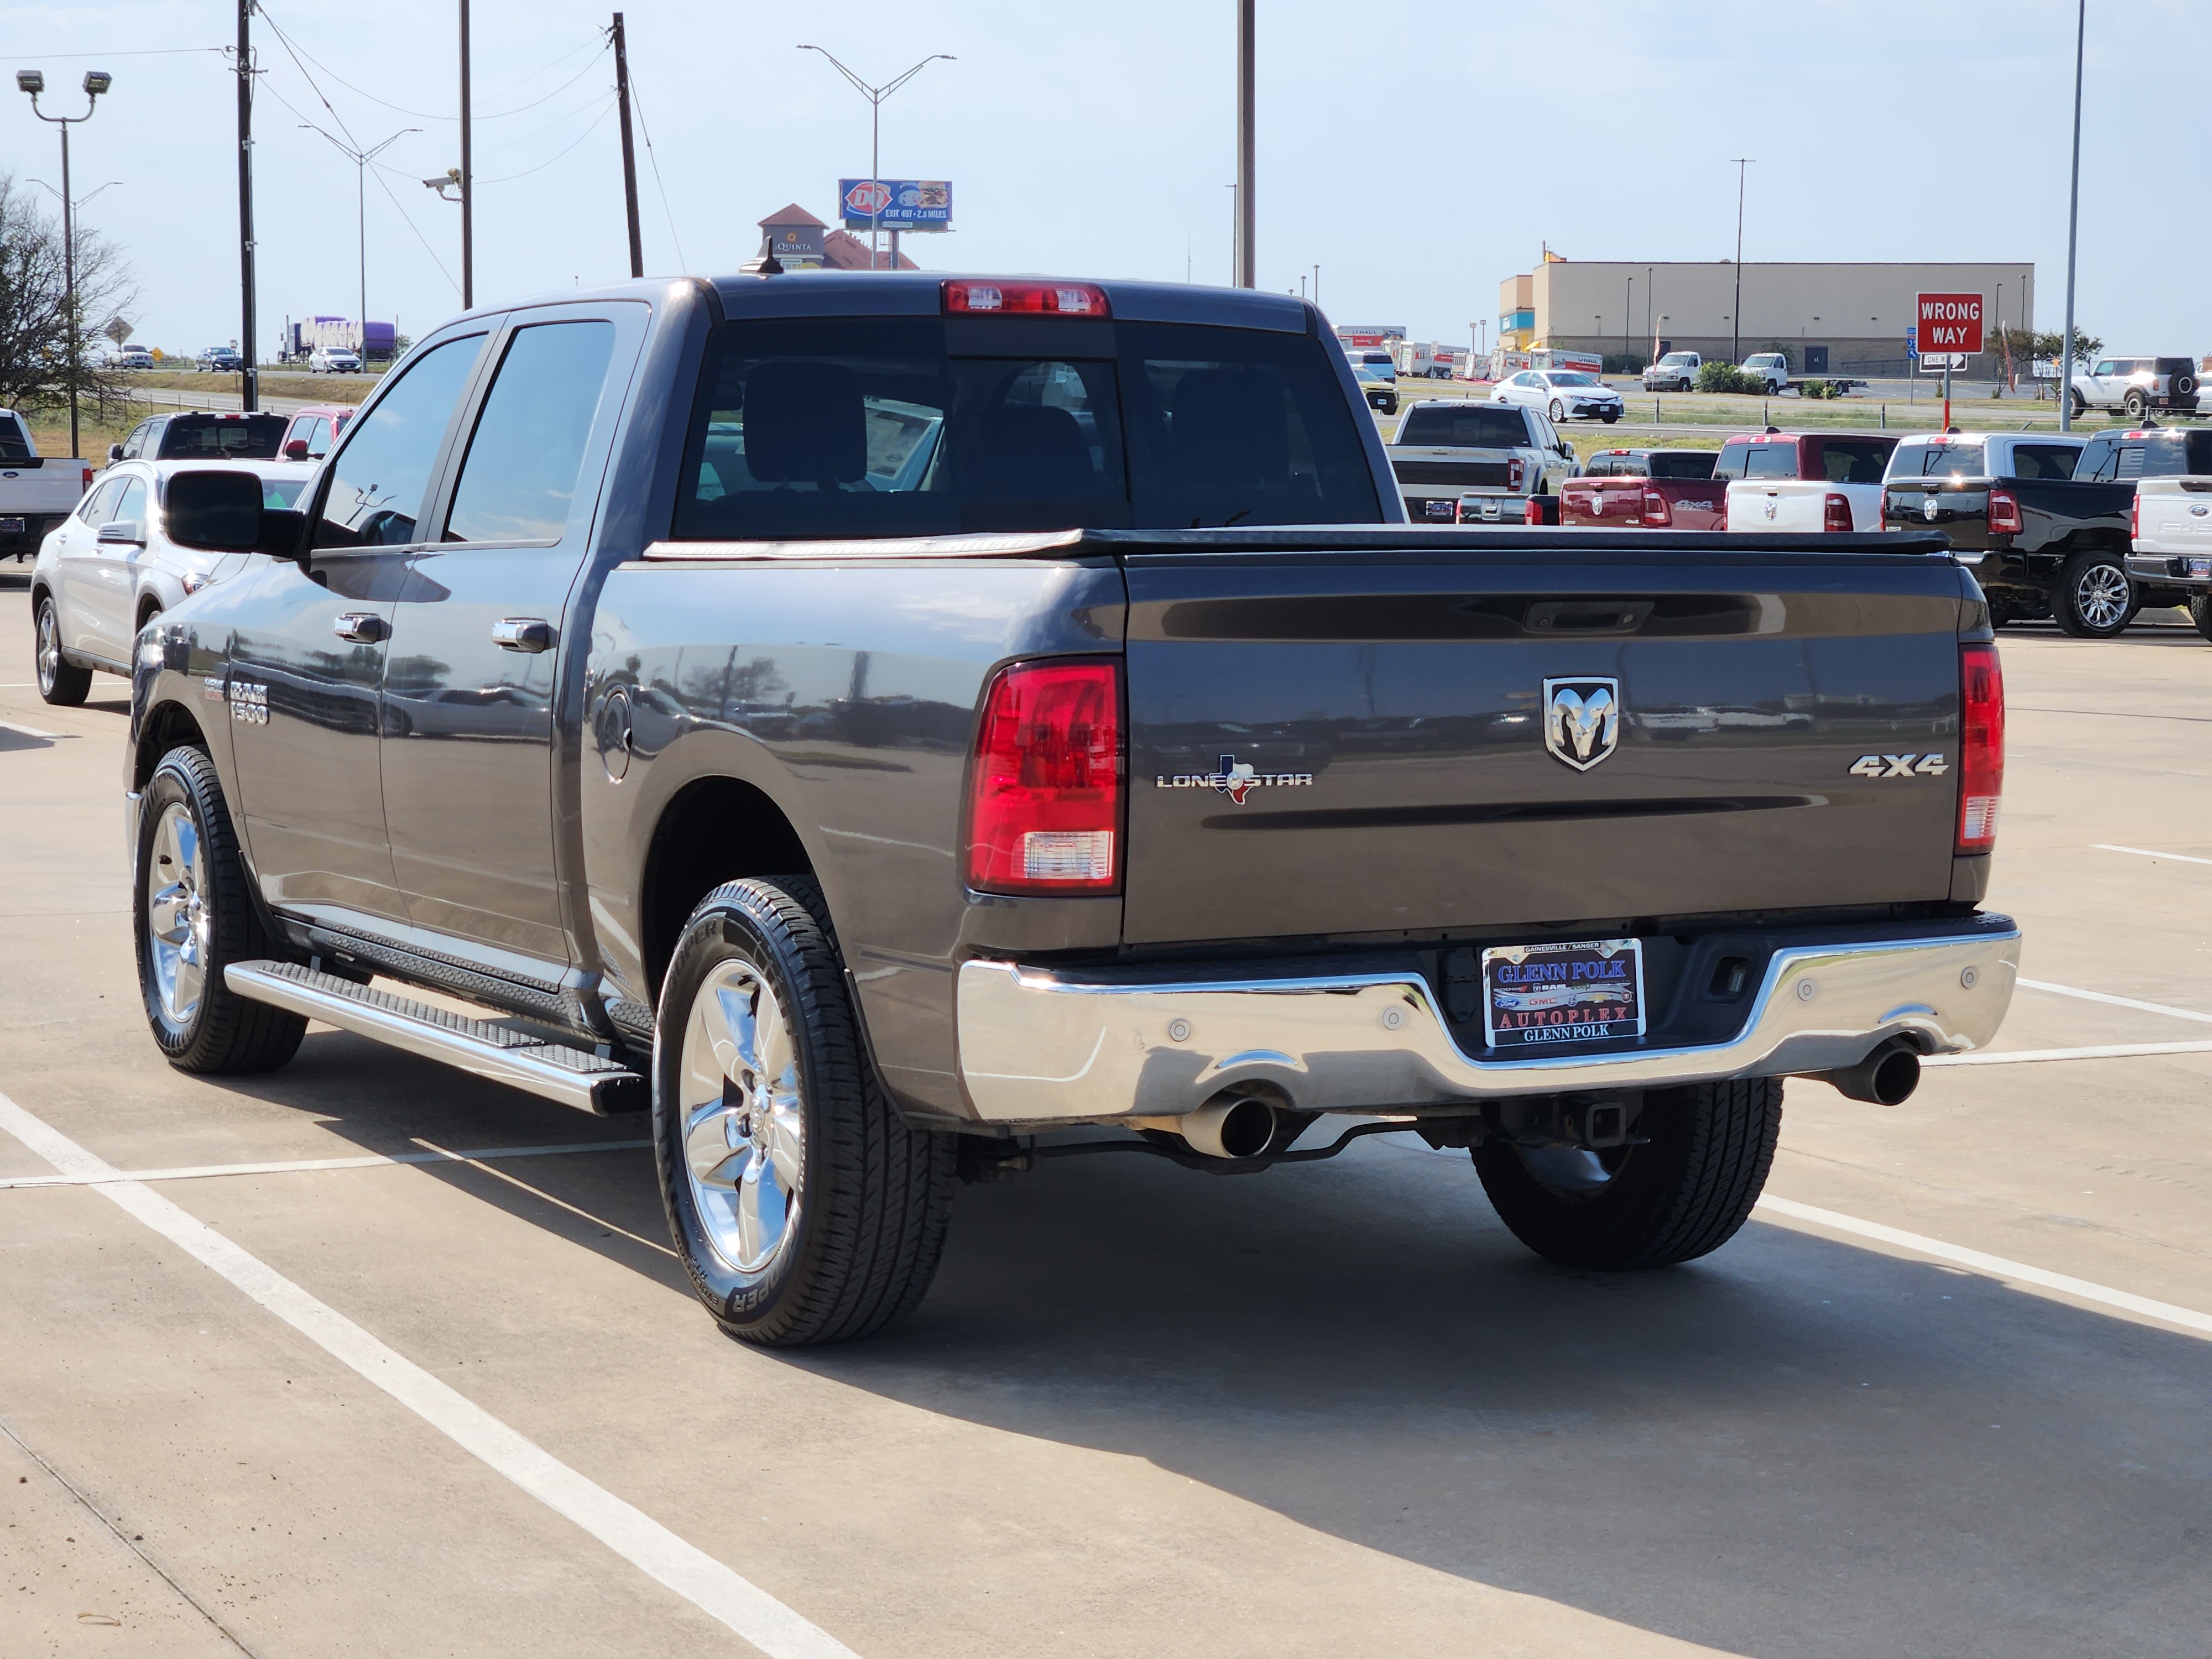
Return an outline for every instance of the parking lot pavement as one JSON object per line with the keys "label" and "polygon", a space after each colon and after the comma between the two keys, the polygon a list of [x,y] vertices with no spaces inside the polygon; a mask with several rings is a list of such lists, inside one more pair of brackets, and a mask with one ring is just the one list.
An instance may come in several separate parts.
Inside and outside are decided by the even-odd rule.
{"label": "parking lot pavement", "polygon": [[2212,1089],[2212,863],[2205,818],[2212,646],[2172,625],[2098,644],[2008,630],[2011,757],[1994,903],[2026,924],[2025,988],[1999,1044],[1974,1064],[1933,1066],[1907,1106],[1882,1109],[1794,1083],[1767,1211],[1714,1257],[1649,1276],[1568,1272],[1531,1258],[1494,1221],[1464,1158],[1382,1136],[1329,1163],[1232,1179],[1102,1158],[962,1193],[946,1267],[917,1319],[871,1345],[771,1356],[720,1338],[681,1283],[635,1122],[592,1120],[323,1029],[270,1077],[204,1082],[159,1064],[137,1012],[118,804],[122,683],[101,678],[84,710],[47,710],[32,689],[22,586],[0,579],[0,1653],[337,1654],[1389,1655],[2202,1654],[2211,1613],[2212,1163],[2200,1130]]}

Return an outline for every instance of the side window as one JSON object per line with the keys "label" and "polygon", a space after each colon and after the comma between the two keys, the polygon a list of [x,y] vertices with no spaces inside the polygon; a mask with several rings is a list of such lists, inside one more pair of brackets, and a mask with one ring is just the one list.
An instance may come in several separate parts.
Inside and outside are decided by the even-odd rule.
{"label": "side window", "polygon": [[2113,374],[2115,367],[2112,360],[2100,360],[2091,373],[2096,377],[2108,377]]}
{"label": "side window", "polygon": [[314,417],[306,435],[308,459],[320,459],[328,454],[332,441],[331,423],[327,417]]}
{"label": "side window", "polygon": [[540,324],[520,329],[512,337],[470,441],[444,534],[447,542],[558,542],[566,529],[592,426],[612,352],[616,331],[611,321],[588,320]]}
{"label": "side window", "polygon": [[2073,475],[2075,478],[2094,482],[2111,482],[2115,478],[2118,448],[2116,441],[2102,438],[2094,440],[2085,447]]}
{"label": "side window", "polygon": [[112,520],[106,508],[118,498],[125,480],[120,477],[112,477],[101,483],[88,494],[77,512],[82,522],[95,526]]}
{"label": "side window", "polygon": [[122,458],[125,459],[137,459],[142,453],[153,422],[146,421],[139,423],[131,433],[125,441],[122,449]]}
{"label": "side window", "polygon": [[443,343],[415,359],[398,384],[353,426],[347,443],[332,462],[313,538],[315,547],[390,546],[417,541],[416,525],[448,423],[483,342],[483,335],[470,335]]}
{"label": "side window", "polygon": [[134,476],[126,480],[122,492],[105,522],[126,521],[136,523],[143,534],[146,517],[146,492],[143,479]]}
{"label": "side window", "polygon": [[1747,476],[1747,460],[1752,447],[1747,444],[1729,443],[1723,446],[1716,462],[1713,476],[1716,479],[1725,480],[1742,478]]}

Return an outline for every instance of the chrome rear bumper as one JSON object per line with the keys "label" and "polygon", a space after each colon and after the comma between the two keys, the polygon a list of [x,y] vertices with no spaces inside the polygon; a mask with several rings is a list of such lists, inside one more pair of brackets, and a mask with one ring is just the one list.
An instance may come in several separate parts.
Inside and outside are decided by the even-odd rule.
{"label": "chrome rear bumper", "polygon": [[2014,987],[2021,935],[2007,921],[1950,935],[1778,949],[1741,1030],[1726,1042],[1508,1060],[1470,1057],[1455,1042],[1426,981],[1415,972],[1172,982],[1126,973],[1060,973],[994,960],[963,963],[957,990],[962,1081],[979,1119],[994,1123],[1046,1123],[1185,1115],[1232,1085],[1269,1084],[1297,1110],[1335,1110],[1448,1105],[1515,1095],[1667,1085],[1740,1077],[1815,1073],[1851,1066],[1889,1037],[1907,1036],[1926,1054],[1981,1048],[2000,1026]]}

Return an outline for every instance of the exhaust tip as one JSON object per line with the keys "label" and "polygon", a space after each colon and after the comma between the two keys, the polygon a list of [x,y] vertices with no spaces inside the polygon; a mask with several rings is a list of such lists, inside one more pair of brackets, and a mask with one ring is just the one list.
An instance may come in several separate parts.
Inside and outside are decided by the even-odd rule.
{"label": "exhaust tip", "polygon": [[1921,1078],[1921,1060],[1917,1051],[1901,1039],[1894,1039],[1875,1050],[1855,1066],[1818,1074],[1848,1097],[1887,1106],[1901,1105],[1916,1091]]}

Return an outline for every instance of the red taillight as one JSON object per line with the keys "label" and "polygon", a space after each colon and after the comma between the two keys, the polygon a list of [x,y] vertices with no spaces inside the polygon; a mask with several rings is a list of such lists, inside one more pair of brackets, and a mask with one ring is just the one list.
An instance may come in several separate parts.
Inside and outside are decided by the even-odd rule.
{"label": "red taillight", "polygon": [[81,467],[81,495],[89,491],[94,475],[94,468],[89,465],[85,465]]}
{"label": "red taillight", "polygon": [[1989,643],[1970,643],[1961,646],[1961,747],[1957,850],[1963,854],[1989,852],[1994,844],[2003,776],[2005,710],[2001,667],[1996,647]]}
{"label": "red taillight", "polygon": [[1666,527],[1671,526],[1671,509],[1664,495],[1656,489],[1647,486],[1642,492],[1643,521],[1646,526]]}
{"label": "red taillight", "polygon": [[1116,662],[1092,660],[1050,661],[1011,666],[994,681],[986,699],[974,754],[966,872],[970,888],[1005,893],[1110,892],[1118,889],[1122,807],[1120,676]]}
{"label": "red taillight", "polygon": [[1851,507],[1848,498],[1839,493],[1828,492],[1824,498],[1823,532],[1850,532],[1854,528]]}
{"label": "red taillight", "polygon": [[1531,495],[1525,500],[1522,521],[1525,526],[1542,526],[1545,521],[1544,512],[1541,497]]}
{"label": "red taillight", "polygon": [[1088,283],[1025,281],[978,282],[950,280],[942,285],[943,311],[949,314],[1040,314],[1105,318],[1111,315],[1107,297],[1102,288]]}
{"label": "red taillight", "polygon": [[1991,488],[1987,497],[1987,528],[1990,533],[2009,535],[2021,533],[2022,523],[2017,498],[2012,492]]}
{"label": "red taillight", "polygon": [[[2130,512],[2130,545],[2140,540],[2140,494],[2131,497]],[[1990,497],[1990,527],[1993,532],[1996,529],[1996,503],[2001,492],[1992,491]],[[2005,499],[2013,508],[2014,520],[2012,528],[2017,531],[2017,504],[2008,495]]]}
{"label": "red taillight", "polygon": [[1522,488],[1525,477],[1525,461],[1519,457],[1509,457],[1506,465],[1507,471],[1506,487],[1510,492],[1518,493]]}

